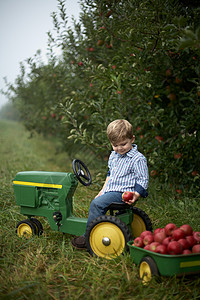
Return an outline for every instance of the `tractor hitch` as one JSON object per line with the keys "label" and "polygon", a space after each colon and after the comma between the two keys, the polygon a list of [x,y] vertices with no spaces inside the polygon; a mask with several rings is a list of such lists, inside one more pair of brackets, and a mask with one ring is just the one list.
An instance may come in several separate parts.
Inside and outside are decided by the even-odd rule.
{"label": "tractor hitch", "polygon": [[56,223],[56,224],[58,227],[58,231],[59,231],[61,224],[62,219],[62,215],[60,211],[55,211],[57,212],[53,212],[53,218]]}

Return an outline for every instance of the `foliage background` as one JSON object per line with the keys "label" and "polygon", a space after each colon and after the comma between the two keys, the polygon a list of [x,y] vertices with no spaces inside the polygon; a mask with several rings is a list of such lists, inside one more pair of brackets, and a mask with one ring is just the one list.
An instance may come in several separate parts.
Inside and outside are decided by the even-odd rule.
{"label": "foliage background", "polygon": [[[18,108],[21,117],[26,127],[32,133],[37,132],[46,136],[50,135],[60,139],[62,143],[63,150],[72,155],[77,147],[84,152],[91,153],[100,161],[105,176],[107,158],[111,149],[106,136],[106,126],[113,120],[119,118],[125,118],[133,124],[139,150],[145,154],[148,160],[150,171],[152,177],[166,183],[179,194],[199,195],[200,173],[199,169],[200,143],[200,107],[199,103],[200,95],[200,6],[198,1],[176,0],[162,0],[148,1],[130,0],[124,1],[116,0],[82,1],[82,12],[78,22],[74,21],[74,28],[68,27],[66,14],[65,1],[58,0],[58,11],[51,14],[55,30],[49,33],[48,54],[49,60],[47,64],[42,63],[39,50],[36,55],[21,64],[21,71],[14,84],[8,83],[6,94]],[[57,58],[54,54],[53,47],[60,47],[62,55]]]}

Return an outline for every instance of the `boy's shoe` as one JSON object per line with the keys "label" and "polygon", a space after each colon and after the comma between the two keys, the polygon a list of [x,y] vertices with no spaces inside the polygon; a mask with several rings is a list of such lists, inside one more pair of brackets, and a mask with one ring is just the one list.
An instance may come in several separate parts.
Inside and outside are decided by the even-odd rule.
{"label": "boy's shoe", "polygon": [[74,248],[81,249],[87,249],[86,245],[86,241],[85,236],[78,236],[80,237],[76,237],[71,240],[71,243]]}

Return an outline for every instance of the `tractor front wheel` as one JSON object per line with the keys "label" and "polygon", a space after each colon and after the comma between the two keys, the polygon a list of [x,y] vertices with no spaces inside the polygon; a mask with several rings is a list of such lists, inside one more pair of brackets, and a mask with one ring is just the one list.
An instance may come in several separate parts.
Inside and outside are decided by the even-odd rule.
{"label": "tractor front wheel", "polygon": [[29,219],[21,221],[17,224],[16,229],[16,233],[19,237],[23,237],[27,239],[31,238],[32,236],[36,234],[36,228],[35,224],[30,220]]}
{"label": "tractor front wheel", "polygon": [[108,259],[121,255],[125,249],[128,251],[127,241],[131,240],[132,236],[128,228],[125,223],[118,218],[113,216],[105,215],[106,216],[101,216],[92,221],[89,225],[86,231],[86,241],[88,250],[91,255],[94,255]]}

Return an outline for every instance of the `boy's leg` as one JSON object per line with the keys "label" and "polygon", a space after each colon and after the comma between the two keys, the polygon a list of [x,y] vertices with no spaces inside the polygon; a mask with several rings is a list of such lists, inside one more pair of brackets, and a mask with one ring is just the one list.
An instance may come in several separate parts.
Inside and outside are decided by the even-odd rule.
{"label": "boy's leg", "polygon": [[91,202],[89,210],[89,214],[87,224],[88,227],[89,223],[98,217],[106,214],[107,210],[108,207],[111,203],[116,202],[122,203],[122,193],[120,192],[108,192],[96,198]]}
{"label": "boy's leg", "polygon": [[[87,223],[87,227],[89,224],[89,223],[98,217],[106,214],[107,210],[108,207],[111,203],[116,202],[122,203],[122,193],[120,192],[108,192],[94,199],[91,203],[89,211],[89,215]],[[73,247],[80,249],[86,249],[85,236],[75,237],[71,242]]]}

